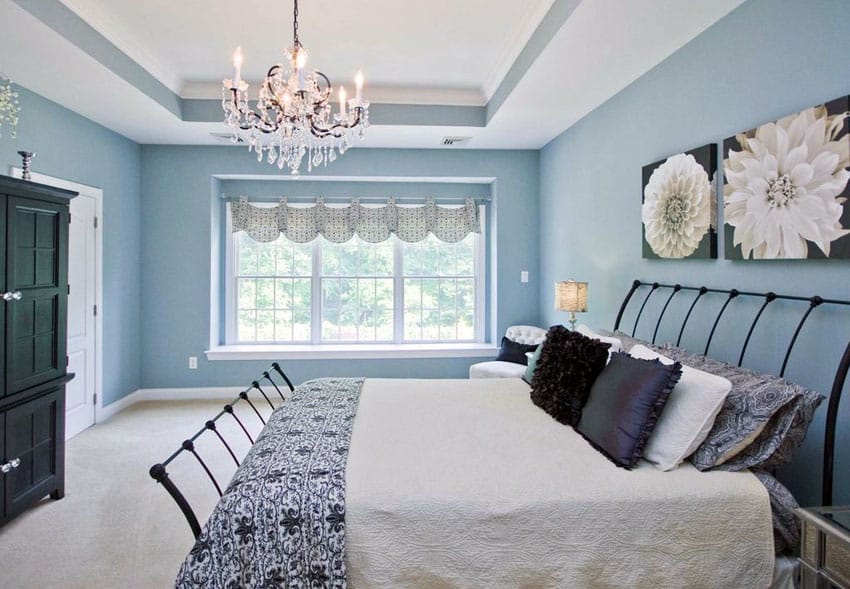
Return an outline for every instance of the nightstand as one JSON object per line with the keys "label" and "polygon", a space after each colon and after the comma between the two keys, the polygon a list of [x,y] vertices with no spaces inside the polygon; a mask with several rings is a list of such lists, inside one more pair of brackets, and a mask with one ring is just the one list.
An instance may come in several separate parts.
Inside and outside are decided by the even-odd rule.
{"label": "nightstand", "polygon": [[850,506],[797,509],[796,513],[801,520],[802,528],[800,565],[801,589],[850,589]]}

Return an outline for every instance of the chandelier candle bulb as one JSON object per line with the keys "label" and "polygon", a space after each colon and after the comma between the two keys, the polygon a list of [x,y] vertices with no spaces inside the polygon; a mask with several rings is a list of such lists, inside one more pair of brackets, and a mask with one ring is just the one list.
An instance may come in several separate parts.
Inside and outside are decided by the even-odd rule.
{"label": "chandelier candle bulb", "polygon": [[356,91],[355,101],[358,106],[361,104],[362,98],[362,89],[364,80],[364,76],[362,71],[358,71],[355,77]]}
{"label": "chandelier candle bulb", "polygon": [[241,79],[241,73],[243,62],[243,55],[242,51],[241,46],[238,46],[235,51],[233,56],[234,74],[232,82],[232,86],[237,89],[240,87]]}
{"label": "chandelier candle bulb", "polygon": [[346,101],[347,97],[346,92],[344,86],[340,86],[339,91],[339,100],[341,120],[347,118],[346,111]]}

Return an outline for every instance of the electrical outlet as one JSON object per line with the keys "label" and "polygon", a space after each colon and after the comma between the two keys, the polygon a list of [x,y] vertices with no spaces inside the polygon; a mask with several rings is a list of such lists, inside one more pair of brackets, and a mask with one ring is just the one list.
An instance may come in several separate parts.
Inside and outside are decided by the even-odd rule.
{"label": "electrical outlet", "polygon": [[190,357],[189,358],[189,369],[197,369],[198,367],[197,357],[193,356],[192,356]]}
{"label": "electrical outlet", "polygon": [[529,275],[528,271],[521,271],[521,282],[524,283],[528,283],[529,281]]}

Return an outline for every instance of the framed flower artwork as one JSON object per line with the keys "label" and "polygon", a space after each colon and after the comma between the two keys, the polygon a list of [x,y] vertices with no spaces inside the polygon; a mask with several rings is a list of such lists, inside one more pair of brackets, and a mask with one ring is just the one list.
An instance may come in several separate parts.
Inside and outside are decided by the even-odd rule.
{"label": "framed flower artwork", "polygon": [[671,156],[665,159],[643,167],[643,192],[642,209],[643,241],[643,257],[650,259],[666,258],[671,259],[712,259],[717,257],[717,192],[716,188],[717,148],[716,144],[708,144],[698,148]]}
{"label": "framed flower artwork", "polygon": [[850,259],[850,208],[847,204],[850,188],[850,96],[815,106],[726,139],[723,145],[724,186],[725,258],[730,259]]}

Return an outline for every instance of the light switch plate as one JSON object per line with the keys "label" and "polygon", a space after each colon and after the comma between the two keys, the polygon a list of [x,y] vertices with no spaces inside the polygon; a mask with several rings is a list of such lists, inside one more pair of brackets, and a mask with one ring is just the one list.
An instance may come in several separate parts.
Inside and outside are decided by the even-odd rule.
{"label": "light switch plate", "polygon": [[193,370],[198,368],[198,361],[197,357],[193,356],[189,358],[189,369],[193,369]]}
{"label": "light switch plate", "polygon": [[528,271],[521,271],[521,282],[524,283],[528,283],[529,281],[529,275]]}

